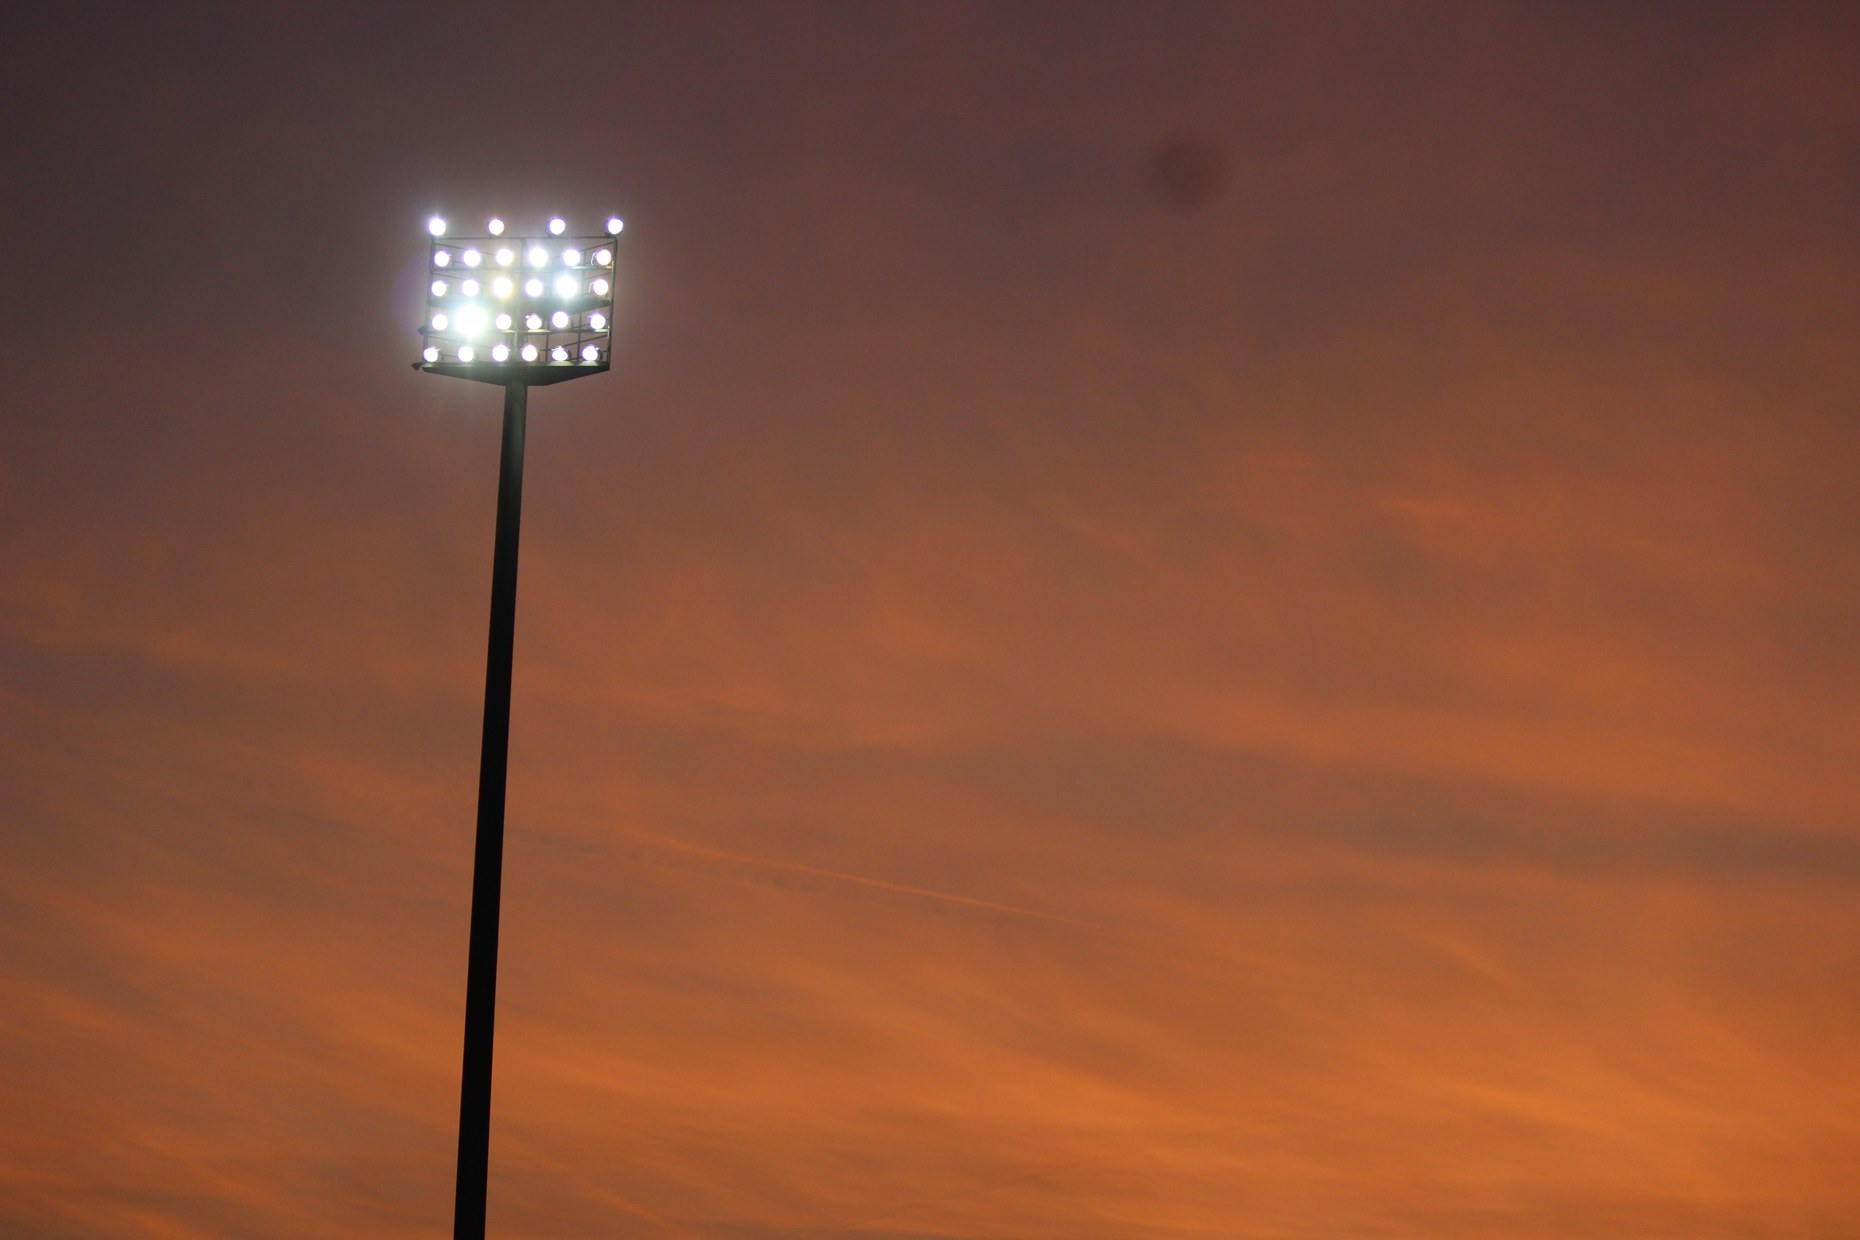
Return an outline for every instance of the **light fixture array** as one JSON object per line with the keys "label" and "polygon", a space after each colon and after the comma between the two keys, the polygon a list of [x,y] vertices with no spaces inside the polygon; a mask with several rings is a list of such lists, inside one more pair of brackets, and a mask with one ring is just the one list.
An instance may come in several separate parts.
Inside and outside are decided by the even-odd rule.
{"label": "light fixture array", "polygon": [[545,236],[508,236],[502,219],[488,220],[485,236],[450,237],[445,219],[436,215],[427,223],[431,237],[422,351],[418,369],[499,383],[514,379],[532,383],[553,381],[608,369],[617,239],[624,223],[617,217],[608,218],[606,233],[568,237],[564,219],[550,218]]}

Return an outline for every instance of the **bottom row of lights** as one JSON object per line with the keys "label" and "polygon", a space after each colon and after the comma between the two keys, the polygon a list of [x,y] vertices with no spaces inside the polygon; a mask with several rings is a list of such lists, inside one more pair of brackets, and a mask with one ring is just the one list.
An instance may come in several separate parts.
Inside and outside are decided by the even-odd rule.
{"label": "bottom row of lights", "polygon": [[[495,362],[504,362],[509,359],[511,350],[508,346],[500,343],[490,348],[490,359]],[[535,344],[524,344],[518,354],[524,362],[537,362],[541,352]],[[456,359],[461,363],[473,363],[478,355],[472,346],[464,345],[457,348]],[[592,363],[599,360],[600,352],[599,347],[589,344],[580,349],[580,357],[583,362]],[[549,351],[550,360],[557,362],[570,361],[570,351],[567,347],[557,346]],[[428,346],[423,353],[424,360],[430,364],[439,362],[442,358],[438,347]]]}

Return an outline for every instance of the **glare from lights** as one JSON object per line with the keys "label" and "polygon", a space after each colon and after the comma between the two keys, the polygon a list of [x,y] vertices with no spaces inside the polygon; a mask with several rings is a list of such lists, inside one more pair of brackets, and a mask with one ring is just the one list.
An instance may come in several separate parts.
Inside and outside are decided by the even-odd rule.
{"label": "glare from lights", "polygon": [[559,217],[555,217],[550,220],[548,224],[549,232],[553,235],[560,235],[565,231],[566,225],[565,221]]}
{"label": "glare from lights", "polygon": [[582,254],[578,249],[568,248],[563,251],[562,258],[564,265],[572,266],[576,266],[580,264],[582,260]]}
{"label": "glare from lights", "polygon": [[590,282],[590,291],[596,295],[604,297],[609,291],[611,286],[607,280],[603,278],[596,278]]}
{"label": "glare from lights", "polygon": [[551,317],[551,322],[553,327],[558,330],[565,330],[568,326],[570,321],[570,317],[564,310],[556,310]]}
{"label": "glare from lights", "polygon": [[520,355],[525,362],[532,362],[536,361],[539,354],[537,346],[533,344],[525,343],[520,351]]}
{"label": "glare from lights", "polygon": [[502,331],[507,331],[511,330],[513,324],[512,317],[507,313],[499,313],[494,320],[497,330]]}
{"label": "glare from lights", "polygon": [[457,354],[458,360],[462,363],[469,363],[473,361],[475,357],[475,352],[471,346],[467,345],[463,345],[458,348]]}
{"label": "glare from lights", "polygon": [[527,296],[534,298],[542,296],[545,288],[543,281],[539,278],[532,277],[525,282],[524,289]]}
{"label": "glare from lights", "polygon": [[596,252],[595,257],[596,262],[601,266],[607,266],[611,265],[613,255],[611,249],[603,248]]}
{"label": "glare from lights", "polygon": [[480,289],[479,283],[473,279],[467,279],[461,283],[461,292],[467,296],[475,296],[479,293]]}
{"label": "glare from lights", "polygon": [[484,308],[475,304],[468,304],[460,309],[457,316],[458,330],[468,338],[474,338],[484,330],[487,320]]}
{"label": "glare from lights", "polygon": [[528,260],[531,266],[540,268],[548,264],[549,258],[547,250],[540,246],[534,246],[528,252]]}
{"label": "glare from lights", "polygon": [[597,346],[591,344],[583,347],[581,353],[581,357],[584,362],[592,363],[598,360],[599,354],[599,350]]}
{"label": "glare from lights", "polygon": [[495,257],[498,265],[506,267],[511,265],[515,258],[515,252],[508,247],[503,247],[497,250]]}
{"label": "glare from lights", "polygon": [[447,330],[449,320],[444,313],[435,313],[432,317],[431,323],[433,330],[443,332]]}
{"label": "glare from lights", "polygon": [[475,249],[468,249],[464,251],[462,258],[468,267],[477,267],[480,263],[482,259],[481,253]]}
{"label": "glare from lights", "polygon": [[445,281],[441,280],[434,280],[431,286],[431,292],[434,297],[442,297],[446,295],[448,287]]}
{"label": "glare from lights", "polygon": [[588,315],[588,324],[591,329],[598,331],[605,331],[607,324],[606,317],[597,311]]}
{"label": "glare from lights", "polygon": [[508,298],[514,290],[514,284],[508,277],[500,275],[493,280],[492,287],[494,294],[500,298]]}
{"label": "glare from lights", "polygon": [[558,362],[567,361],[569,356],[568,351],[565,347],[557,346],[551,350],[551,360]]}
{"label": "glare from lights", "polygon": [[433,261],[436,266],[443,267],[447,266],[450,261],[450,255],[448,251],[440,250],[435,253]]}
{"label": "glare from lights", "polygon": [[616,235],[622,232],[624,225],[622,220],[618,217],[610,217],[606,222],[606,230],[609,234]]}
{"label": "glare from lights", "polygon": [[579,291],[579,284],[571,275],[563,274],[557,277],[554,284],[556,295],[565,299],[574,297]]}
{"label": "glare from lights", "polygon": [[442,217],[435,215],[428,220],[428,232],[435,237],[443,236],[446,230],[446,222]]}
{"label": "glare from lights", "polygon": [[542,329],[543,325],[543,320],[540,314],[534,313],[526,314],[525,324],[526,328],[531,331],[537,331]]}
{"label": "glare from lights", "polygon": [[504,223],[499,217],[492,217],[488,222],[487,227],[490,234],[496,236],[501,235],[504,230]]}
{"label": "glare from lights", "polygon": [[440,352],[436,347],[428,346],[423,351],[423,358],[429,364],[438,362],[440,356]]}
{"label": "glare from lights", "polygon": [[497,362],[504,362],[508,359],[510,350],[506,345],[500,343],[493,346],[491,353],[492,359]]}

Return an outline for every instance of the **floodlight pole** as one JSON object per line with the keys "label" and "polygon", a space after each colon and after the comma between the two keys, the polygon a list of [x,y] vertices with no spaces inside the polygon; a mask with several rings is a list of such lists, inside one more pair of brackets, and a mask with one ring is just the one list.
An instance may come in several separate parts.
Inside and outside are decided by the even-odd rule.
{"label": "floodlight pole", "polygon": [[520,379],[506,383],[497,508],[469,942],[469,955],[453,1240],[482,1240],[485,1236],[496,982],[519,541],[528,384]]}

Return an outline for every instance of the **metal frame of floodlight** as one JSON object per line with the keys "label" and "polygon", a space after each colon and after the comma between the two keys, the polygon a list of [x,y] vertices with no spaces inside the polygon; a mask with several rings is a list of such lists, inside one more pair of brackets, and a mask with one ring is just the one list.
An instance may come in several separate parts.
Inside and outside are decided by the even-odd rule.
{"label": "metal frame of floodlight", "polygon": [[[484,1240],[497,964],[519,537],[528,389],[606,372],[611,366],[611,335],[619,218],[610,218],[607,233],[567,237],[565,222],[552,218],[545,236],[504,236],[501,222],[493,220],[486,236],[448,238],[441,218],[429,222],[428,290],[418,371],[502,386],[505,393],[495,537],[471,908],[453,1240]],[[487,290],[500,274],[516,282],[505,296]],[[466,279],[478,280],[478,292],[468,294],[462,286]],[[512,262],[498,262],[499,250],[512,250]],[[526,344],[537,350],[533,362],[521,355]],[[543,262],[530,262],[532,248],[543,250]],[[525,287],[531,278],[543,281],[535,294]],[[508,326],[498,326],[498,314],[511,315]],[[557,280],[571,281],[574,288],[557,288]]]}

